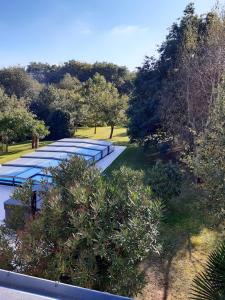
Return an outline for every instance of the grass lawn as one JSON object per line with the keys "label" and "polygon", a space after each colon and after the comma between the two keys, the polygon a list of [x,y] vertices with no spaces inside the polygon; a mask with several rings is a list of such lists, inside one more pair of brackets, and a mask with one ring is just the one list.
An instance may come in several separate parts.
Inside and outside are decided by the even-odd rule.
{"label": "grass lawn", "polygon": [[161,236],[163,248],[161,257],[153,257],[147,261],[144,265],[147,275],[147,284],[142,293],[136,298],[139,300],[151,300],[155,299],[162,300],[188,300],[190,295],[190,291],[193,278],[198,272],[202,270],[210,252],[214,249],[215,245],[220,241],[225,238],[224,223],[219,226],[215,226],[215,220],[206,204],[204,193],[188,182],[184,183],[181,196],[171,200],[165,205],[164,215],[164,219],[162,223]]}
{"label": "grass lawn", "polygon": [[109,140],[110,127],[98,127],[96,135],[94,132],[94,128],[79,128],[75,135],[76,137],[85,138],[98,139],[107,140],[111,141],[118,145],[122,145],[128,147],[111,165],[106,171],[106,174],[110,174],[112,170],[116,169],[124,165],[133,169],[140,170],[145,170],[151,165],[151,161],[141,147],[129,143],[129,139],[127,135],[127,129],[122,127],[116,127],[114,131],[113,138]]}
{"label": "grass lawn", "polygon": [[[75,134],[76,137],[96,139],[108,140],[110,141],[109,137],[110,133],[110,127],[97,127],[97,132],[98,133],[94,134],[94,128],[86,127],[82,128],[79,128],[78,130]],[[111,141],[121,144],[127,144],[129,141],[129,139],[127,135],[127,129],[123,127],[116,127],[114,130],[114,132],[113,137]]]}
{"label": "grass lawn", "polygon": [[[31,147],[31,141],[27,142],[24,142],[9,146],[9,152],[7,153],[0,153],[0,164],[5,163],[11,160],[18,158],[22,155],[24,155],[27,153],[34,151]],[[45,141],[41,141],[40,144],[40,146],[44,146],[50,143],[51,142]]]}

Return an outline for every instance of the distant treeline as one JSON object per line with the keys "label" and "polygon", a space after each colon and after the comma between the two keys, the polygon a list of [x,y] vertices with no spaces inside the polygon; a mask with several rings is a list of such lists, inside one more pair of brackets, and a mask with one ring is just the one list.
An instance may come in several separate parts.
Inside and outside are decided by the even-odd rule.
{"label": "distant treeline", "polygon": [[[23,140],[31,137],[33,130],[33,121],[29,121],[30,125],[29,130],[25,129],[26,121],[17,134],[11,129],[6,131],[6,124],[12,124],[16,123],[18,112],[30,120],[33,118],[45,122],[46,128],[49,132],[48,136],[38,133],[38,135],[53,140],[73,135],[78,126],[92,126],[107,125],[111,127],[111,138],[115,126],[126,122],[126,114],[127,100],[133,89],[133,81],[135,74],[130,72],[127,68],[108,63],[96,63],[92,64],[82,63],[73,60],[60,65],[52,65],[34,62],[25,67],[14,67],[4,68],[0,70],[0,133],[0,140],[4,143],[10,144],[12,142]],[[6,113],[6,106],[9,113]],[[27,134],[22,134],[22,132],[27,132]]]}
{"label": "distant treeline", "polygon": [[110,63],[102,62],[103,63],[97,62],[93,64],[85,63],[74,60],[71,60],[61,65],[51,65],[47,63],[42,63],[32,62],[27,66],[26,71],[29,74],[40,83],[49,84],[57,84],[64,78],[65,74],[69,74],[73,77],[76,77],[80,82],[84,82],[93,77],[97,73],[105,77],[106,81],[113,83],[117,88],[120,93],[126,94],[130,93],[132,88],[131,79],[134,75],[124,66],[118,66],[114,64]]}

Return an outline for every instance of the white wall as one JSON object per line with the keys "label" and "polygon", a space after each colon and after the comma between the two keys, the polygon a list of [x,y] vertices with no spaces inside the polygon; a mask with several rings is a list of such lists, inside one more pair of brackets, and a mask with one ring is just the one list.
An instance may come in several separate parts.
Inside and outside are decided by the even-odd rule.
{"label": "white wall", "polygon": [[3,221],[5,217],[4,202],[9,199],[13,192],[15,188],[16,187],[8,186],[0,185],[0,223],[2,223],[2,221]]}

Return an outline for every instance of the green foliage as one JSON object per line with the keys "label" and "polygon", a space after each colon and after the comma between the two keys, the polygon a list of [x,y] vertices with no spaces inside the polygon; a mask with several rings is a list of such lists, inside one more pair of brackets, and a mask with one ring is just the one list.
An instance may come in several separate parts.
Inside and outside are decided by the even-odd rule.
{"label": "green foliage", "polygon": [[150,190],[143,185],[142,180],[143,174],[138,172],[123,168],[113,173],[110,178],[103,178],[97,169],[88,165],[85,161],[75,157],[71,161],[64,162],[57,168],[50,170],[53,176],[53,189],[42,191],[43,203],[42,209],[35,219],[29,221],[24,230],[19,233],[17,245],[15,252],[15,267],[26,273],[55,280],[62,280],[62,276],[66,274],[69,283],[100,290],[126,295],[135,295],[144,285],[144,274],[140,269],[140,263],[151,254],[159,251],[158,230],[161,213],[160,202],[152,199]]}
{"label": "green foliage", "polygon": [[8,144],[17,141],[21,141],[34,136],[41,138],[45,137],[49,133],[43,121],[37,120],[35,115],[28,111],[24,101],[18,101],[15,96],[10,97],[5,94],[1,89],[0,91],[0,101],[2,105],[0,111],[0,141],[6,145],[6,153],[8,150]]}
{"label": "green foliage", "polygon": [[35,80],[30,77],[26,72],[24,68],[14,67],[10,68],[5,68],[1,70],[0,71],[0,85],[4,87],[5,91],[9,96],[16,95],[17,98],[25,97],[29,98],[35,96],[41,89],[41,85]]}
{"label": "green foliage", "polygon": [[59,85],[58,83],[59,88],[69,90],[74,90],[78,91],[81,90],[82,86],[81,82],[75,77],[73,77],[68,73],[66,73],[63,78],[63,79],[60,80]]}
{"label": "green foliage", "polygon": [[65,137],[69,137],[71,133],[71,128],[70,115],[67,109],[61,109],[61,106],[64,107],[64,103],[63,93],[59,92],[61,90],[51,86],[44,88],[40,93],[37,99],[35,98],[30,105],[30,109],[36,115],[39,120],[43,120],[48,128],[50,132],[49,139],[59,139]]}
{"label": "green foliage", "polygon": [[148,175],[148,183],[150,186],[155,196],[166,201],[170,199],[175,196],[178,196],[181,192],[182,177],[178,166],[170,162],[165,164],[160,161],[157,161],[155,165],[149,170]]}
{"label": "green foliage", "polygon": [[196,276],[193,282],[192,290],[190,299],[197,300],[221,300],[225,299],[225,241],[219,246],[217,247],[215,251],[210,254],[209,258],[204,271]]}
{"label": "green foliage", "polygon": [[146,57],[144,63],[138,70],[136,78],[134,82],[134,89],[127,112],[129,120],[128,127],[128,131],[131,141],[136,141],[143,144],[160,131],[166,132],[168,136],[172,136],[190,147],[194,148],[194,135],[204,131],[207,121],[211,104],[214,100],[214,91],[221,81],[225,68],[225,54],[224,50],[225,46],[224,13],[217,11],[212,11],[205,15],[198,16],[195,12],[193,2],[186,7],[183,16],[178,21],[172,25],[166,39],[158,49],[158,59],[150,57]]}
{"label": "green foliage", "polygon": [[[158,60],[153,57],[145,57],[145,60],[142,66],[138,68],[138,70],[134,84],[134,89],[133,94],[129,103],[129,107],[127,112],[129,120],[128,127],[128,131],[131,141],[136,141],[142,144],[149,140],[151,136],[156,134],[160,131],[165,129],[165,125],[162,121],[162,104],[163,94],[165,87],[177,71],[177,64],[180,58],[180,51],[182,46],[186,28],[189,23],[190,18],[193,16],[193,6],[189,5],[185,11],[180,23],[174,23],[171,27],[166,39],[158,49],[159,56]],[[165,109],[170,109],[169,105]]]}
{"label": "green foliage", "polygon": [[146,57],[146,59],[142,67],[138,71],[134,84],[135,88],[132,96],[130,100],[129,105],[127,112],[129,122],[128,123],[128,134],[132,142],[136,141],[142,143],[146,140],[145,139],[154,134],[161,128],[160,122],[159,107],[159,99],[156,92],[160,89],[159,82],[160,80],[158,71],[156,69],[156,62],[154,59]]}
{"label": "green foliage", "polygon": [[225,88],[224,81],[218,89],[217,93],[217,97],[213,105],[212,105],[207,127],[204,133],[197,136],[196,139],[196,150],[191,157],[190,164],[195,174],[204,182],[203,186],[209,191],[210,201],[212,206],[217,210],[224,214],[225,184],[224,186],[225,174],[225,103]]}
{"label": "green foliage", "polygon": [[40,120],[38,120],[34,118],[33,120],[33,124],[31,124],[31,130],[32,136],[35,136],[42,139],[46,137],[49,133],[49,131],[45,125],[44,121]]}
{"label": "green foliage", "polygon": [[[190,23],[190,19],[194,16],[194,9],[191,3],[184,12],[184,16],[181,18],[180,23],[174,23],[171,27],[166,39],[158,49],[159,56],[158,60],[152,57],[146,57],[144,63],[138,70],[136,78],[134,82],[134,91],[129,104],[128,113],[129,120],[128,127],[128,133],[132,141],[136,141],[141,143],[145,143],[153,135],[159,131],[166,128],[162,121],[162,100],[165,87],[175,75],[177,71],[177,65],[180,58],[180,51],[182,47],[187,25]],[[177,88],[175,88],[173,92],[176,92]],[[170,109],[169,104],[166,109]]]}
{"label": "green foliage", "polygon": [[133,88],[132,83],[134,75],[128,71],[126,67],[104,62],[103,63],[97,62],[93,64],[83,63],[73,60],[68,61],[70,62],[66,62],[62,65],[53,65],[38,63],[33,62],[28,65],[27,70],[28,74],[30,74],[37,80],[42,83],[49,84],[60,84],[64,77],[69,75],[73,78],[77,79],[83,83],[91,78],[97,73],[105,77],[105,79],[115,85],[121,94],[130,94]]}
{"label": "green foliage", "polygon": [[60,81],[59,88],[52,86],[48,86],[41,91],[37,99],[33,99],[30,108],[38,117],[39,119],[44,120],[50,131],[49,139],[58,139],[63,137],[70,136],[71,132],[75,130],[80,126],[91,125],[96,126],[106,124],[110,125],[112,129],[111,133],[113,133],[114,126],[117,125],[125,120],[125,115],[124,113],[127,100],[127,96],[120,96],[117,89],[101,75],[97,74],[83,85],[75,78],[68,74]]}
{"label": "green foliage", "polygon": [[12,263],[13,257],[13,250],[11,246],[9,244],[9,230],[7,229],[2,225],[0,227],[0,269],[9,270],[9,271],[13,269]]}
{"label": "green foliage", "polygon": [[112,138],[114,126],[122,123],[125,119],[125,109],[127,101],[127,96],[120,96],[116,87],[111,83],[106,81],[106,80],[103,76],[99,74],[95,74],[93,78],[88,80],[86,87],[85,95],[87,100],[87,104],[89,105],[89,114],[90,124],[95,126],[100,125],[106,124],[111,126],[111,131],[110,138]]}

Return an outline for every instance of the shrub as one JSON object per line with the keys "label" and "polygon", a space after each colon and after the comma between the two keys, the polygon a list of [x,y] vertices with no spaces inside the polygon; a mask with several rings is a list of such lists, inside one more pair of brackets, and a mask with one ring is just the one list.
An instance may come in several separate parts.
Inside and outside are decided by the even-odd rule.
{"label": "shrub", "polygon": [[74,158],[69,161],[61,163],[59,167],[51,170],[53,177],[54,186],[49,190],[42,192],[43,204],[41,211],[34,219],[30,219],[23,230],[19,233],[15,251],[15,268],[29,274],[55,280],[64,280],[68,283],[129,296],[133,295],[140,291],[144,284],[144,274],[140,269],[140,262],[147,258],[151,253],[159,251],[158,230],[161,214],[161,206],[159,201],[152,199],[150,188],[143,186],[143,173],[124,168],[114,172],[109,178],[104,178],[95,167],[88,166],[86,162],[78,158]]}
{"label": "shrub", "polygon": [[182,179],[181,173],[177,165],[170,162],[166,164],[165,164],[160,161],[158,161],[150,170],[148,173],[148,183],[150,186],[154,195],[159,198],[166,201],[170,199],[175,196],[179,195],[181,191],[181,187]]}

